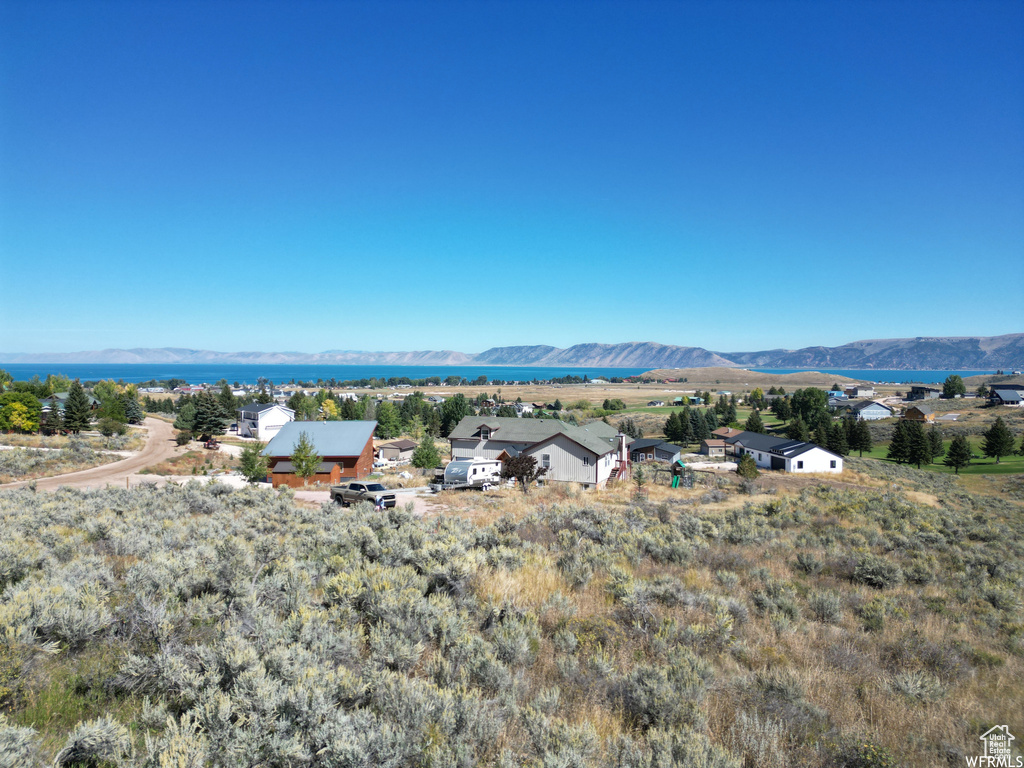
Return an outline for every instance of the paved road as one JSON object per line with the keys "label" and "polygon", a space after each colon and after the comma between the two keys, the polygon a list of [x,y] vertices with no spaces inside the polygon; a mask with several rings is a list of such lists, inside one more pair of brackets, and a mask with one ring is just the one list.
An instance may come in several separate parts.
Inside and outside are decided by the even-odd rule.
{"label": "paved road", "polygon": [[[144,467],[157,464],[173,456],[175,447],[173,426],[169,423],[161,420],[147,417],[142,425],[148,432],[147,442],[142,450],[123,460],[76,472],[35,480],[37,490],[53,490],[62,486],[78,488],[102,487],[106,485],[124,485],[129,477]],[[19,482],[0,485],[0,489],[12,489],[26,486],[30,481]]]}

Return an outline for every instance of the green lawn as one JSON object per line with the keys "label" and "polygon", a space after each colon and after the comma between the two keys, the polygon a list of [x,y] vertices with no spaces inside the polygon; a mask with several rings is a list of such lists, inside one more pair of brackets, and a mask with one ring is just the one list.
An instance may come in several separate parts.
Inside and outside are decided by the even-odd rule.
{"label": "green lawn", "polygon": [[[973,459],[969,466],[961,468],[960,474],[972,475],[1024,473],[1024,456],[1018,455],[1005,456],[1001,458],[998,464],[992,459],[983,456],[981,450],[982,438],[979,436],[968,439],[973,453],[983,458]],[[864,454],[864,458],[870,458],[891,463],[895,462],[885,458],[888,451],[888,442],[875,445],[871,451]],[[944,465],[944,456],[938,458],[935,463],[928,465],[922,465],[921,470],[926,471],[949,473],[954,473],[954,469]],[[943,440],[943,446],[948,451],[951,440]],[[852,451],[851,456],[858,456],[860,452]]]}

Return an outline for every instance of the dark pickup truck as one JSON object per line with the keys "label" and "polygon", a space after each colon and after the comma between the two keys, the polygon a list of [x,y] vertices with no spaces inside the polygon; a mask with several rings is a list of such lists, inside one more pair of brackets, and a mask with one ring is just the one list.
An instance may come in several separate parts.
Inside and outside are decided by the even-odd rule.
{"label": "dark pickup truck", "polygon": [[333,501],[344,506],[365,501],[375,505],[391,508],[396,506],[396,496],[379,483],[370,483],[354,482],[346,485],[336,485],[330,487],[330,496]]}

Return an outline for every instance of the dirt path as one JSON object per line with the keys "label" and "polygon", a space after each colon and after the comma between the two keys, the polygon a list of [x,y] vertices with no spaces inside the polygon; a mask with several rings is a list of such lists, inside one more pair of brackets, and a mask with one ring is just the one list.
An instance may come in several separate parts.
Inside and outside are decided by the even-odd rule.
{"label": "dirt path", "polygon": [[[52,490],[64,486],[78,488],[102,487],[109,484],[114,485],[124,484],[129,477],[144,467],[159,463],[173,456],[175,451],[174,430],[170,423],[157,419],[147,417],[142,425],[148,432],[147,442],[141,451],[123,460],[76,472],[39,479],[35,481],[38,490]],[[0,489],[12,489],[26,486],[30,481],[19,482],[0,485]]]}

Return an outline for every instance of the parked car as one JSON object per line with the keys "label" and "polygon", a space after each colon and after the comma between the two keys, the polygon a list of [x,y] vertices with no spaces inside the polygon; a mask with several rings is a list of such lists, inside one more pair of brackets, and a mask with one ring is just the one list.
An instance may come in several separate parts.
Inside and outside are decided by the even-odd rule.
{"label": "parked car", "polygon": [[382,484],[374,483],[353,482],[348,484],[331,486],[330,491],[331,500],[344,506],[364,501],[368,501],[378,507],[391,508],[395,507],[397,503],[395,494],[387,490]]}

